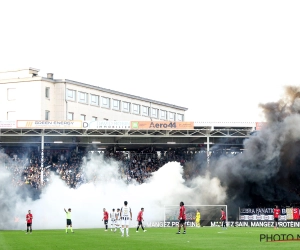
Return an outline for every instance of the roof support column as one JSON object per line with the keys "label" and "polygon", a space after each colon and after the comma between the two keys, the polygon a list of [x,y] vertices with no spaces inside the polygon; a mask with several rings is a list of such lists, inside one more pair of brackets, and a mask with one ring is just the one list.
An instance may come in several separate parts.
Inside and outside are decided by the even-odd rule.
{"label": "roof support column", "polygon": [[209,167],[210,159],[210,143],[209,136],[207,136],[207,142],[206,140],[207,148],[207,167]]}
{"label": "roof support column", "polygon": [[40,179],[41,189],[43,186],[43,180],[44,164],[44,130],[42,130],[41,133],[41,175]]}

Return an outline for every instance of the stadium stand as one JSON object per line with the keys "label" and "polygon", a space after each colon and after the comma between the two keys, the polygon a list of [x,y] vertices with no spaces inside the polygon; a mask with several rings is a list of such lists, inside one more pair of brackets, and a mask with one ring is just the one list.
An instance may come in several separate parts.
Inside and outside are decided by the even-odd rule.
{"label": "stadium stand", "polygon": [[[113,160],[118,163],[118,178],[123,179],[127,184],[135,181],[140,184],[146,182],[149,177],[166,163],[175,161],[180,163],[184,168],[184,178],[188,179],[198,174],[201,167],[207,160],[207,152],[203,150],[195,152],[187,150],[187,148],[175,149],[167,148],[163,151],[158,151],[154,148],[139,149],[135,151],[115,151],[111,148],[104,151],[88,151],[85,149],[77,149],[72,148],[68,149],[44,150],[44,166],[43,177],[41,177],[41,152],[36,149],[13,147],[2,148],[5,158],[5,164],[7,169],[14,174],[12,182],[14,186],[29,185],[35,189],[39,189],[46,185],[50,180],[50,173],[54,172],[71,188],[77,188],[83,183],[93,181],[102,181],[95,174],[95,178],[87,179],[84,173],[84,167],[92,157],[101,157],[104,162],[108,163]],[[219,158],[220,156],[233,153],[225,150],[218,150],[213,152],[210,158],[211,160]]]}

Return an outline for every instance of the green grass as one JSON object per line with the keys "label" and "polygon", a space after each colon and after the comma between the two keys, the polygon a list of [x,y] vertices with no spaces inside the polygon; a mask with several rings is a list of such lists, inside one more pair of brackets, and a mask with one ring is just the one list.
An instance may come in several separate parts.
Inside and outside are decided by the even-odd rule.
{"label": "green grass", "polygon": [[147,228],[148,231],[144,233],[140,230],[137,234],[134,228],[130,228],[130,237],[121,237],[120,232],[114,233],[110,231],[105,232],[104,229],[74,229],[75,234],[70,233],[66,234],[64,230],[36,230],[31,234],[26,235],[24,231],[0,231],[0,250],[15,250],[19,249],[26,250],[26,249],[35,250],[59,249],[66,250],[86,250],[99,249],[108,250],[112,249],[147,250],[151,250],[162,249],[166,250],[189,249],[240,249],[296,249],[300,249],[300,241],[280,242],[260,242],[260,234],[291,234],[296,237],[300,232],[298,228],[281,228],[277,231],[272,228],[230,228],[223,230],[218,227],[206,227],[202,228],[188,228],[186,235],[176,235],[177,228]]}

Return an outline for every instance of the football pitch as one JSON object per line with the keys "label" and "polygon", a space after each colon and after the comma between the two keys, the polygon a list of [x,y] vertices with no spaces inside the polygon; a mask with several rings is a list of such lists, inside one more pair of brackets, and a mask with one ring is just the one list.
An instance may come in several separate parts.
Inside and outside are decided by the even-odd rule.
{"label": "football pitch", "polygon": [[[143,232],[141,228],[137,234],[135,228],[130,228],[129,237],[122,237],[119,229],[116,233],[102,229],[74,229],[74,234],[70,233],[66,234],[64,230],[36,230],[31,234],[25,234],[25,231],[0,231],[0,250],[15,250],[19,249],[42,250],[50,249],[75,250],[103,249],[108,250],[112,249],[147,250],[165,249],[163,250],[190,249],[261,249],[299,249],[300,244],[300,240],[296,240],[298,233],[300,237],[300,230],[296,228],[282,228],[275,230],[272,228],[234,227],[230,227],[226,230],[223,230],[219,227],[203,227],[199,228],[187,228],[187,234],[176,235],[177,228],[147,228],[147,232]],[[269,236],[274,235],[290,235],[289,238],[294,237],[295,241],[284,241],[266,242],[266,240],[260,241],[260,235],[267,235]],[[278,236],[274,238],[279,240]]]}

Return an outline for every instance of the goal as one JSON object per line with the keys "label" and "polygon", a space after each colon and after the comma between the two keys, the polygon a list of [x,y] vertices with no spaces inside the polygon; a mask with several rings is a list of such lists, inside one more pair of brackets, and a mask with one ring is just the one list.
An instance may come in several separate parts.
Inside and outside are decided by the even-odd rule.
{"label": "goal", "polygon": [[[199,210],[201,217],[200,221],[200,225],[201,227],[206,226],[211,226],[211,222],[215,223],[216,222],[220,222],[220,226],[221,224],[220,218],[221,216],[221,208],[223,208],[226,214],[226,222],[227,220],[227,205],[184,205],[186,209],[186,226],[191,227],[196,227],[196,225],[195,218],[197,209]],[[164,227],[174,227],[178,226],[179,220],[178,221],[179,209],[180,209],[179,205],[165,205],[164,208]]]}

